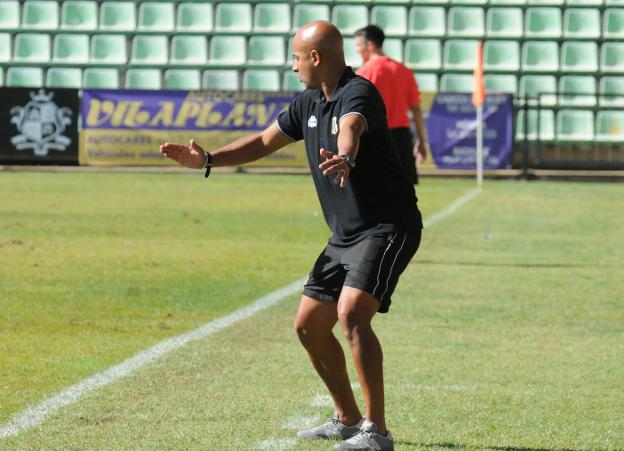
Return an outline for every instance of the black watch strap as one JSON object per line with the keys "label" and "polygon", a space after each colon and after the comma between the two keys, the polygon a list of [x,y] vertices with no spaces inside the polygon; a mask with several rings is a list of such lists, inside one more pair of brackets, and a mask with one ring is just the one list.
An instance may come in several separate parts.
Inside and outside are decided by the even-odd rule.
{"label": "black watch strap", "polygon": [[356,165],[355,160],[349,155],[339,155],[350,167],[352,170]]}
{"label": "black watch strap", "polygon": [[206,169],[205,176],[206,179],[210,174],[212,166],[212,162],[213,158],[211,154],[208,152],[204,152],[206,157],[206,161],[203,167],[203,169]]}

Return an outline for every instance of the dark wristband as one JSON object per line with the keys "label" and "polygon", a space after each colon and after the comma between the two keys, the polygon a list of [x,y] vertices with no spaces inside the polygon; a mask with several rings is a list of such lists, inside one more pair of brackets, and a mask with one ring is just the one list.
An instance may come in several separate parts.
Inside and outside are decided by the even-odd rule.
{"label": "dark wristband", "polygon": [[203,169],[206,169],[205,176],[205,178],[209,177],[211,170],[212,166],[212,162],[213,158],[211,154],[209,152],[205,152],[206,160],[205,165],[204,163]]}

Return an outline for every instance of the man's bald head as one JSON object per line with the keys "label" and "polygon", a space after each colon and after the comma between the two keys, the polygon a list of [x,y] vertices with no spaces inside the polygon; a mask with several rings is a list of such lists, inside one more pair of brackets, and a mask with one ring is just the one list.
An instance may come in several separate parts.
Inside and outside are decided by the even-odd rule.
{"label": "man's bald head", "polygon": [[343,47],[343,39],[339,30],[331,23],[324,21],[313,21],[303,26],[295,35],[295,41],[299,40],[300,45],[309,50],[317,49],[325,58],[334,59],[344,58]]}
{"label": "man's bald head", "polygon": [[296,34],[293,41],[293,70],[299,74],[302,81],[307,87],[319,88],[322,83],[336,79],[343,73],[345,66],[342,35],[336,27],[327,21],[314,21],[303,26]]}

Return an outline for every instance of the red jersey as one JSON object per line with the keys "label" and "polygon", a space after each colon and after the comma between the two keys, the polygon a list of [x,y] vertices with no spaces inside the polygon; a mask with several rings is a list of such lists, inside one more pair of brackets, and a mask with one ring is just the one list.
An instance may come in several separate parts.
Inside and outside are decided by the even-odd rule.
{"label": "red jersey", "polygon": [[387,112],[388,125],[390,129],[397,128],[409,127],[410,123],[407,113],[410,106],[420,105],[420,92],[412,72],[407,67],[400,63],[385,56],[379,56],[371,59],[356,71],[357,74],[367,79],[373,83],[380,93],[384,102]]}

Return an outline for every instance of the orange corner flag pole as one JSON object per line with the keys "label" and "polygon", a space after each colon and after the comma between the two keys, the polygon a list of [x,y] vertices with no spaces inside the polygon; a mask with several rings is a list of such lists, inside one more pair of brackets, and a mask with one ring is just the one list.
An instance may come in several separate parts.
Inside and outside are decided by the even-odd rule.
{"label": "orange corner flag pole", "polygon": [[479,41],[476,54],[476,62],[474,70],[474,88],[472,96],[472,102],[476,109],[477,113],[477,118],[476,129],[477,133],[476,140],[476,158],[477,180],[477,186],[481,187],[483,183],[483,106],[486,96],[486,92],[484,84],[483,55],[483,43]]}

